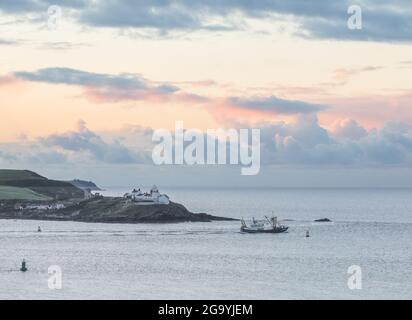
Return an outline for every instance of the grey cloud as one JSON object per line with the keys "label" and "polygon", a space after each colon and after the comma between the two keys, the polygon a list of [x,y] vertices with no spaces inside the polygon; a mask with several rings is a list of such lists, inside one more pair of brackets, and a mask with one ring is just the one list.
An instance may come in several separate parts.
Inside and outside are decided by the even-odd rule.
{"label": "grey cloud", "polygon": [[375,129],[368,132],[364,131],[362,135],[354,138],[346,136],[345,140],[337,140],[327,131],[320,127],[315,116],[311,117],[301,117],[297,123],[291,124],[282,123],[262,125],[262,160],[266,164],[329,165],[357,165],[361,166],[376,165],[386,166],[391,165],[408,166],[412,165],[412,128],[404,124],[388,124],[380,130]]}
{"label": "grey cloud", "polygon": [[[367,131],[362,128],[362,134],[354,137],[346,134],[342,140],[320,126],[315,115],[300,115],[295,123],[288,123],[282,122],[261,124],[253,127],[261,129],[261,159],[263,165],[312,166],[331,166],[340,168],[350,166],[364,168],[372,166],[391,167],[405,167],[410,168],[412,164],[412,126],[402,123],[387,123],[384,128]],[[84,164],[127,165],[131,164],[152,163],[151,154],[154,145],[151,138],[153,130],[139,127],[129,127],[117,132],[98,134],[88,129],[84,122],[80,122],[77,129],[69,132],[47,136],[34,141],[25,141],[7,145],[0,145],[0,163],[7,164],[53,164],[58,165],[78,163]],[[347,128],[355,127],[360,130],[360,126],[351,120],[345,122]]]}
{"label": "grey cloud", "polygon": [[20,42],[16,40],[12,40],[0,39],[0,45],[10,46],[12,45],[16,45],[20,44]]}
{"label": "grey cloud", "polygon": [[27,164],[31,165],[35,164],[44,165],[61,165],[67,162],[68,159],[66,154],[49,148],[40,148],[36,144],[32,145],[28,145],[24,143],[20,144],[15,144],[11,147],[7,145],[0,145],[0,148],[4,150],[0,152],[0,164],[9,164],[13,165],[18,164]]}
{"label": "grey cloud", "polygon": [[153,28],[165,30],[172,29],[191,29],[201,27],[201,22],[196,18],[194,14],[190,12],[183,7],[174,7],[170,1],[116,1],[110,0],[104,2],[90,10],[85,11],[80,14],[80,21],[86,24],[97,26],[110,27],[124,27],[147,28]]}
{"label": "grey cloud", "polygon": [[30,13],[34,12],[37,13],[42,12],[46,12],[48,7],[52,5],[57,5],[62,7],[71,8],[83,8],[90,4],[90,0],[2,0],[0,4],[0,11],[7,13]]}
{"label": "grey cloud", "polygon": [[[238,0],[219,1],[215,0],[109,0],[93,2],[89,0],[78,1],[58,0],[49,1],[43,0],[3,0],[0,4],[0,10],[7,12],[29,12],[43,10],[50,4],[54,4],[77,9],[73,15],[81,24],[98,27],[129,28],[153,28],[164,34],[174,30],[208,30],[213,31],[243,29],[243,23],[233,24],[210,22],[214,18],[218,18],[222,21],[230,21],[226,17],[240,12],[246,17],[263,19],[281,15],[292,17],[295,22],[299,24],[299,30],[298,35],[311,38],[370,41],[407,42],[412,41],[412,3],[408,0],[395,0],[390,2],[382,0],[359,0],[355,2],[347,0],[336,1],[324,0],[311,1],[303,0],[262,0],[258,1]],[[348,15],[347,10],[349,5],[358,4],[363,10],[363,30],[351,30],[347,28]]]}
{"label": "grey cloud", "polygon": [[304,32],[307,32],[306,36],[310,38],[336,39],[343,40],[372,41],[399,42],[410,42],[412,39],[412,17],[411,4],[408,4],[410,9],[402,12],[398,10],[401,8],[376,8],[373,6],[363,8],[363,20],[362,29],[358,30],[350,30],[347,26],[347,20],[348,16],[344,15],[338,18],[332,19],[326,18],[322,19],[318,18],[310,18],[305,20],[302,25],[303,31],[300,35],[305,36]]}
{"label": "grey cloud", "polygon": [[0,10],[4,12],[11,13],[26,13],[34,11],[42,10],[44,7],[44,3],[39,1],[29,0],[5,0],[0,3]]}
{"label": "grey cloud", "polygon": [[327,107],[323,105],[317,104],[313,104],[301,101],[293,100],[288,100],[279,98],[275,96],[271,96],[269,97],[259,97],[249,98],[233,97],[229,99],[229,103],[237,107],[244,108],[252,109],[261,111],[277,113],[286,114],[300,114],[315,113],[322,110],[326,109]]}
{"label": "grey cloud", "polygon": [[334,136],[341,139],[345,139],[358,140],[366,136],[367,136],[367,131],[362,127],[354,120],[348,119],[341,121],[336,124],[335,127],[333,134]]}
{"label": "grey cloud", "polygon": [[67,151],[76,152],[85,152],[89,154],[97,161],[105,163],[115,163],[119,164],[136,163],[143,163],[144,157],[136,152],[130,150],[118,141],[116,141],[109,143],[105,141],[98,135],[87,128],[84,122],[79,122],[79,127],[77,131],[68,132],[63,134],[56,134],[40,139],[40,143],[47,146],[55,146]]}
{"label": "grey cloud", "polygon": [[116,101],[132,99],[140,99],[147,95],[171,95],[180,90],[178,87],[170,84],[153,84],[139,75],[131,74],[124,74],[114,75],[88,72],[69,68],[46,68],[31,72],[22,71],[13,73],[15,77],[24,80],[36,82],[44,82],[54,84],[62,84],[82,86],[86,88],[86,94],[103,100],[112,101]]}
{"label": "grey cloud", "polygon": [[68,159],[67,157],[68,156],[63,153],[57,151],[51,150],[44,150],[46,151],[39,150],[41,151],[31,153],[31,154],[26,155],[26,161],[33,164],[58,164],[60,165],[66,163]]}
{"label": "grey cloud", "polygon": [[8,162],[12,162],[17,160],[16,154],[15,156],[13,153],[2,151],[0,149],[0,160]]}
{"label": "grey cloud", "polygon": [[98,134],[88,129],[83,121],[79,121],[77,129],[59,134],[55,134],[31,140],[27,139],[9,144],[4,143],[0,144],[0,164],[7,166],[11,165],[24,167],[52,165],[58,167],[69,165],[131,165],[136,164],[151,163],[151,130],[146,128],[136,127],[128,128],[120,132],[108,133],[104,135]]}
{"label": "grey cloud", "polygon": [[74,69],[66,68],[44,68],[46,69],[41,69],[34,72],[15,72],[14,75],[19,78],[30,81],[43,82],[58,84],[83,85],[84,86],[117,86],[140,89],[147,87],[143,80],[133,75],[122,75],[116,76],[97,73],[92,73]]}
{"label": "grey cloud", "polygon": [[[103,1],[96,9],[83,11],[80,17],[80,21],[88,25],[112,27],[151,27],[167,31],[177,29],[204,29],[207,18],[215,16],[223,18],[236,12],[241,12],[247,17],[266,18],[276,14],[293,16],[300,25],[300,30],[298,35],[306,37],[346,40],[379,41],[402,41],[410,42],[412,38],[412,6],[410,2],[405,0],[392,1],[390,5],[385,1],[358,0],[356,4],[360,5],[363,10],[363,30],[350,30],[347,26],[348,15],[347,8],[354,3],[348,0],[336,1],[320,0],[316,1],[298,0],[272,0],[250,1],[240,0],[218,1],[214,0],[146,1],[133,1],[129,0],[117,1]],[[241,26],[231,26],[235,29]]]}

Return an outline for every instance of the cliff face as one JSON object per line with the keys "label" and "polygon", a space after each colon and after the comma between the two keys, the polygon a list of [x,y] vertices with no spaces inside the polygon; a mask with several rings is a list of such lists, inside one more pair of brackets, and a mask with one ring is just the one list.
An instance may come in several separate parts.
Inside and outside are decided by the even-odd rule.
{"label": "cliff face", "polygon": [[101,191],[102,189],[97,186],[94,182],[90,181],[85,181],[77,179],[73,180],[68,182],[78,188],[83,189],[81,190],[89,189],[92,191]]}
{"label": "cliff face", "polygon": [[162,223],[185,222],[209,222],[215,220],[234,220],[232,219],[212,216],[204,213],[195,214],[187,210],[183,205],[172,202],[166,205],[139,205],[123,198],[115,197],[99,197],[93,199],[82,201],[78,203],[68,204],[65,209],[45,210],[15,210],[15,204],[9,203],[0,207],[0,218],[17,219],[51,220],[91,222],[122,223]]}

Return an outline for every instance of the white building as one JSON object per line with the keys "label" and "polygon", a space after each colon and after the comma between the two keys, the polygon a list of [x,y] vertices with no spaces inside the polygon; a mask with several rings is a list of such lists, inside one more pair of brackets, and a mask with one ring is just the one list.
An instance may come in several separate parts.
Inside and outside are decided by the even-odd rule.
{"label": "white building", "polygon": [[51,204],[36,204],[24,205],[20,205],[16,208],[21,211],[24,210],[38,210],[42,211],[53,210],[57,210],[64,209],[65,207],[65,205],[61,203],[55,203]]}
{"label": "white building", "polygon": [[84,199],[88,200],[89,199],[93,198],[93,196],[92,192],[90,188],[87,188],[83,190],[84,192]]}
{"label": "white building", "polygon": [[100,198],[101,196],[102,195],[98,192],[92,193],[92,190],[90,188],[86,188],[85,190],[84,188],[84,199],[87,200],[93,199],[96,198]]}
{"label": "white building", "polygon": [[170,202],[169,197],[165,194],[160,194],[157,187],[153,186],[150,191],[150,193],[144,193],[139,189],[135,189],[130,193],[125,193],[124,197],[140,204],[169,204]]}

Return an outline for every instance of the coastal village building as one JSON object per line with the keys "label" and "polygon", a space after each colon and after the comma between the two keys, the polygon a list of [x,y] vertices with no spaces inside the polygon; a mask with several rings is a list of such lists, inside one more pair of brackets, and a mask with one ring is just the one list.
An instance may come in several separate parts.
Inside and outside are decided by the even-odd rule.
{"label": "coastal village building", "polygon": [[65,208],[65,205],[61,203],[55,203],[51,204],[38,204],[20,205],[16,205],[16,209],[21,211],[26,210],[39,210],[43,211],[50,210],[59,210]]}
{"label": "coastal village building", "polygon": [[84,199],[89,199],[93,198],[93,195],[90,188],[86,188],[85,190],[84,188]]}
{"label": "coastal village building", "polygon": [[88,200],[91,199],[96,198],[100,198],[101,196],[101,194],[97,192],[96,193],[92,193],[92,190],[90,188],[86,188],[85,190],[84,188],[84,199]]}

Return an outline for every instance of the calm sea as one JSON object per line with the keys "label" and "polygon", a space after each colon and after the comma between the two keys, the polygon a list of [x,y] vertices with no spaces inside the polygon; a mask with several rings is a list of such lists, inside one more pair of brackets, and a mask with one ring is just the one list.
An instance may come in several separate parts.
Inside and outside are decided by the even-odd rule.
{"label": "calm sea", "polygon": [[[238,222],[229,222],[125,225],[119,224],[92,224],[88,223],[0,220],[0,299],[231,299],[396,299],[412,299],[412,189],[251,189],[169,188],[162,191],[168,194],[172,200],[183,204],[191,211],[238,218],[249,218],[275,214],[291,228],[287,234],[240,234]],[[62,269],[62,290],[51,290],[48,285],[48,269],[53,264]],[[348,288],[349,266],[360,266],[362,289],[352,290]],[[104,194],[121,195],[129,188],[109,188]],[[25,273],[18,272],[23,257],[27,262],[29,271]],[[334,223],[313,223],[314,218],[330,218]],[[310,238],[304,237],[307,230],[312,234]],[[43,233],[35,232],[40,224]]]}

